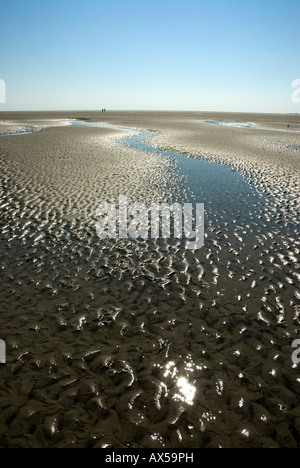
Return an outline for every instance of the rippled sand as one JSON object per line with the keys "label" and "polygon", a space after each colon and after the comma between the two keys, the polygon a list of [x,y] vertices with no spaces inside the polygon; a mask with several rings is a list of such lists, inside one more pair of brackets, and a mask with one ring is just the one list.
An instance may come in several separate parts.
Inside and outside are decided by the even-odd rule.
{"label": "rippled sand", "polygon": [[[87,114],[90,118],[115,124],[155,129],[164,132],[155,139],[161,146],[175,147],[197,156],[210,158],[239,167],[257,188],[260,200],[247,217],[243,211],[228,219],[229,208],[223,212],[220,206],[221,193],[216,186],[215,199],[208,203],[205,247],[195,254],[186,250],[178,242],[121,240],[100,242],[95,233],[95,212],[98,202],[116,200],[120,193],[141,201],[172,200],[180,189],[181,181],[176,176],[173,160],[130,149],[119,141],[131,132],[94,128],[46,127],[41,120],[65,119],[81,116],[66,113],[51,115],[18,115],[2,116],[19,125],[35,125],[44,130],[35,134],[0,137],[0,267],[1,275],[0,338],[7,342],[7,364],[0,367],[0,446],[6,447],[296,447],[300,445],[299,370],[291,362],[292,343],[299,335],[299,232],[298,227],[299,153],[290,147],[299,145],[299,136],[240,129],[212,128],[198,122],[205,116],[190,114]],[[246,121],[256,121],[254,116],[245,116]],[[275,118],[275,125],[286,125]]]}

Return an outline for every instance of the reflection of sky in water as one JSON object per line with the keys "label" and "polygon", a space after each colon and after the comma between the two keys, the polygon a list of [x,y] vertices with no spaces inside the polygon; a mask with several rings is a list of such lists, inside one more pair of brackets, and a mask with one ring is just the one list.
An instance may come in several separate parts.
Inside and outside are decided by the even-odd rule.
{"label": "reflection of sky in water", "polygon": [[229,122],[225,121],[209,120],[201,121],[201,123],[202,123],[214,125],[226,127],[241,128],[248,129],[263,130],[280,132],[293,133],[300,133],[300,131],[298,130],[294,130],[287,128],[286,129],[278,128],[263,127],[251,122]]}

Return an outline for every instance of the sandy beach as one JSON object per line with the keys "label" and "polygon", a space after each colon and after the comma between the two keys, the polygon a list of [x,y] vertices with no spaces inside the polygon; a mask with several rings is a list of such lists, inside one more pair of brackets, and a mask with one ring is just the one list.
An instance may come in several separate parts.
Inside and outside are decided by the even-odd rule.
{"label": "sandy beach", "polygon": [[[109,112],[104,114],[100,112],[84,112],[60,112],[46,113],[42,112],[28,113],[2,113],[2,118],[14,124],[10,128],[0,126],[1,133],[22,125],[49,126],[65,125],[66,119],[78,119],[82,118],[92,121],[105,122],[109,124],[158,130],[159,134],[155,143],[162,148],[171,148],[178,152],[189,153],[195,157],[212,160],[231,165],[251,177],[255,175],[254,180],[259,182],[266,191],[270,186],[273,192],[285,190],[296,197],[299,192],[299,153],[300,117],[297,113],[293,115],[277,114],[247,114],[196,112]],[[203,123],[207,120],[214,120],[228,122],[254,122],[259,126],[280,131],[252,130],[240,128],[220,127]]]}
{"label": "sandy beach", "polygon": [[[291,360],[293,340],[299,338],[299,259],[300,115],[226,114],[195,112],[67,112],[0,113],[0,303],[0,336],[7,344],[7,365],[0,365],[0,442],[2,447],[93,447],[106,448],[173,447],[300,447],[299,370]],[[208,192],[205,184],[206,172],[195,174],[192,188],[203,185],[203,201],[206,205],[206,245],[196,253],[185,250],[181,243],[166,240],[98,240],[95,229],[97,205],[105,201],[116,202],[121,193],[131,200],[147,203],[175,200],[188,184],[176,169],[178,162],[159,153],[139,151],[124,144],[124,139],[135,134],[135,127],[158,132],[150,144],[188,158],[215,162],[242,176],[231,190],[216,183]],[[116,128],[71,127],[67,124],[69,119],[82,119],[110,124]],[[211,121],[253,123],[267,130],[220,126],[204,122]],[[33,134],[3,135],[14,132],[22,132],[31,127],[37,128]],[[215,166],[207,166],[207,172],[213,172]]]}

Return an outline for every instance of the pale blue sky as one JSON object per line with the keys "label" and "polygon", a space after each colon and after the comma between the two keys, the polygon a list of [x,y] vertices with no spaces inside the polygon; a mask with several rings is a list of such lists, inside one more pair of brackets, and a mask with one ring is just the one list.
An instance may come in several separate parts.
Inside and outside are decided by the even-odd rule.
{"label": "pale blue sky", "polygon": [[0,0],[0,78],[5,80],[7,87],[7,104],[0,104],[0,110],[49,110],[96,109],[103,108],[125,110],[182,110],[272,112],[300,112],[300,106],[291,103],[292,81],[300,77],[300,1],[294,0],[171,0]]}

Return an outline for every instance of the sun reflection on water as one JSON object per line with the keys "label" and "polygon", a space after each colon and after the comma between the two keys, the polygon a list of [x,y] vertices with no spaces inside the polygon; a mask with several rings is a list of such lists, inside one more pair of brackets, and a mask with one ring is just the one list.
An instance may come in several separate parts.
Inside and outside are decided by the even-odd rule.
{"label": "sun reflection on water", "polygon": [[193,405],[194,400],[196,392],[196,387],[190,384],[186,377],[180,377],[177,381],[177,386],[179,390],[180,393],[174,395],[174,399],[178,399],[190,405]]}
{"label": "sun reflection on water", "polygon": [[[175,392],[173,395],[173,399],[176,401],[180,401],[189,405],[193,405],[196,392],[196,388],[191,382],[188,377],[190,377],[194,370],[194,366],[192,362],[185,362],[185,366],[184,369],[188,376],[180,375],[181,373],[178,369],[174,361],[170,361],[165,365],[165,369],[163,374],[164,378],[172,380],[171,386],[175,388]],[[166,393],[168,394],[171,389],[169,388]],[[164,384],[167,389],[169,385]]]}

